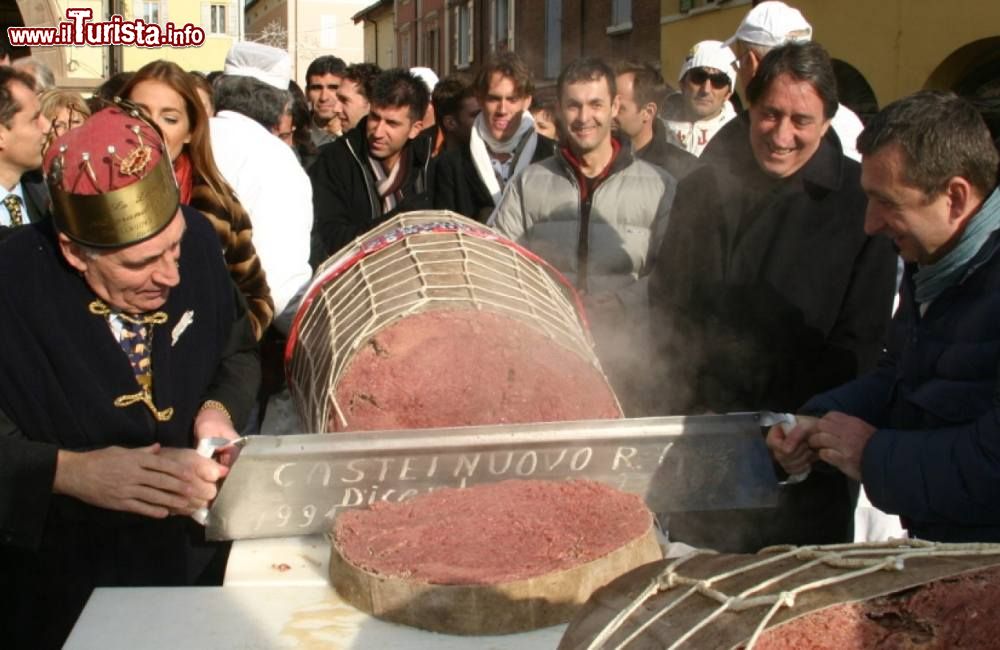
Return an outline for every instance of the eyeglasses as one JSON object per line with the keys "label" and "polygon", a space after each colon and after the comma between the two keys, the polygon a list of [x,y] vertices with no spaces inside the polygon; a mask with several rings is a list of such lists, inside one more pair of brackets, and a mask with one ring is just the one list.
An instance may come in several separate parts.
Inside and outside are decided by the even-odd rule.
{"label": "eyeglasses", "polygon": [[69,114],[68,121],[58,120],[52,120],[50,124],[50,129],[48,132],[49,138],[54,139],[61,136],[70,130],[81,126],[84,122],[87,116],[83,113],[77,110],[72,106],[67,106]]}
{"label": "eyeglasses", "polygon": [[722,89],[730,86],[730,79],[725,73],[721,72],[710,73],[704,68],[693,68],[688,73],[688,80],[693,84],[697,86],[701,86],[707,81],[711,82],[712,86],[716,89]]}

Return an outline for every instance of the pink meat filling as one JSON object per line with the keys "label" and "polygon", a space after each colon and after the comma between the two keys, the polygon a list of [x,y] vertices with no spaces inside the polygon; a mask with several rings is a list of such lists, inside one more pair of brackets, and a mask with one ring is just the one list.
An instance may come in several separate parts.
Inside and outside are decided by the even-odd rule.
{"label": "pink meat filling", "polygon": [[380,502],[365,510],[352,510],[340,514],[334,526],[335,543],[346,561],[371,573],[437,584],[495,584],[534,577],[569,568],[600,558],[648,532],[652,518],[641,498],[589,480],[560,481],[514,480],[462,489],[442,488],[401,503]]}
{"label": "pink meat filling", "polygon": [[617,418],[622,416],[613,392],[601,372],[581,357],[518,320],[487,311],[436,311],[411,315],[379,332],[355,354],[335,391],[348,424],[345,428],[333,417],[328,430],[379,430]]}
{"label": "pink meat filling", "polygon": [[874,599],[860,603],[840,605],[821,610],[765,632],[754,650],[852,650],[857,649],[906,650],[910,649],[941,650],[956,648],[1000,648],[1000,621],[995,613],[1000,609],[1000,567],[934,582],[899,594]]}

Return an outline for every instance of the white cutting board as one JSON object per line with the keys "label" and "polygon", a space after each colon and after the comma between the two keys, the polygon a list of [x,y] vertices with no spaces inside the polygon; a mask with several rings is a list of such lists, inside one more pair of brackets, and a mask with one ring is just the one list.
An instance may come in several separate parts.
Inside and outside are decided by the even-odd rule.
{"label": "white cutting board", "polygon": [[233,542],[226,569],[223,586],[235,586],[271,585],[276,586],[296,585],[329,586],[329,573],[330,543],[323,535],[237,541]]}
{"label": "white cutting board", "polygon": [[232,548],[223,587],[155,588],[103,588],[95,590],[64,648],[71,650],[179,650],[257,650],[287,648],[335,650],[399,649],[414,650],[553,650],[567,627],[563,625],[521,634],[489,637],[467,637],[438,634],[380,621],[343,602],[328,582],[329,545],[321,536],[235,542]]}
{"label": "white cutting board", "polygon": [[566,626],[558,626],[523,634],[489,637],[466,637],[436,634],[377,620],[346,604],[329,588],[307,586],[244,587],[135,588],[102,588],[96,589],[64,648],[71,650],[179,650],[259,650],[287,648],[335,650],[373,649],[454,650],[464,649],[491,650],[551,650],[556,648]]}

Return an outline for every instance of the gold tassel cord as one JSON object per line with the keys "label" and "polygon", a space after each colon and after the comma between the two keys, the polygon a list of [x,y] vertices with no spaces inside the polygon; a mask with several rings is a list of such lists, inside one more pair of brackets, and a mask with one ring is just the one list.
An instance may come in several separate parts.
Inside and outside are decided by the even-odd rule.
{"label": "gold tassel cord", "polygon": [[124,408],[139,403],[144,404],[150,411],[156,420],[162,422],[168,421],[172,418],[174,411],[173,406],[162,410],[158,410],[153,402],[150,394],[146,391],[141,391],[137,393],[123,395],[115,399],[114,406],[120,408]]}
{"label": "gold tassel cord", "polygon": [[[131,323],[140,325],[147,324],[157,325],[167,323],[168,316],[163,310],[138,316],[134,316],[121,312],[117,312],[119,317]],[[104,317],[109,317],[113,312],[101,299],[95,299],[89,304],[88,309],[92,314]]]}

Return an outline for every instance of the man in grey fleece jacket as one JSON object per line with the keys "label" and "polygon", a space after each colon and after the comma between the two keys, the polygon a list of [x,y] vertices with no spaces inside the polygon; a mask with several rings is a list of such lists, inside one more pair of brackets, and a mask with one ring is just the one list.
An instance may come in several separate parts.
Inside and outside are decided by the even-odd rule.
{"label": "man in grey fleece jacket", "polygon": [[565,67],[558,81],[558,111],[565,126],[565,140],[553,157],[531,165],[509,183],[489,223],[500,232],[541,256],[569,277],[583,297],[595,340],[597,353],[628,415],[641,415],[644,389],[643,362],[651,349],[647,344],[649,323],[645,278],[652,266],[651,253],[659,249],[677,183],[666,171],[634,157],[629,143],[612,138],[611,126],[619,108],[614,73],[605,62],[587,57]]}

